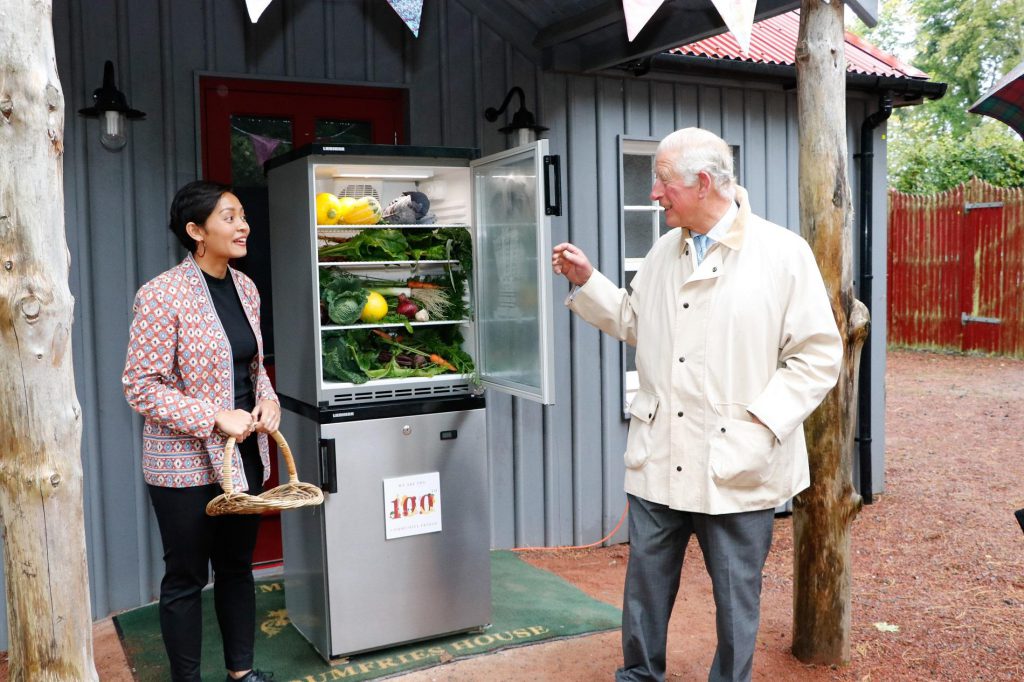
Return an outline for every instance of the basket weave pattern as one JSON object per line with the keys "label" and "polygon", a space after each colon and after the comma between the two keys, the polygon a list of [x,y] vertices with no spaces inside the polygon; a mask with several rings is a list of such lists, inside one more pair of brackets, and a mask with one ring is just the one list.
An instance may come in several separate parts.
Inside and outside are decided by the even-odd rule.
{"label": "basket weave pattern", "polygon": [[258,514],[265,511],[293,509],[298,507],[320,505],[324,499],[322,490],[317,486],[299,481],[291,451],[284,437],[278,430],[271,434],[277,443],[285,462],[288,472],[288,482],[277,486],[258,495],[253,495],[243,492],[234,492],[232,479],[233,473],[232,461],[236,439],[229,437],[225,445],[222,469],[222,485],[224,492],[210,501],[206,508],[206,513],[212,516],[228,514]]}

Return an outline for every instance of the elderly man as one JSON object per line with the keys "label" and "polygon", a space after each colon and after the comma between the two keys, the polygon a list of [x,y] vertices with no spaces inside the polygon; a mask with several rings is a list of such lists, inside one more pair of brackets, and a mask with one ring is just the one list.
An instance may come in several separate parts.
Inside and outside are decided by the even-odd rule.
{"label": "elderly man", "polygon": [[560,244],[553,249],[553,268],[575,286],[566,304],[587,322],[635,347],[640,386],[630,405],[631,420],[625,454],[625,488],[629,503],[630,554],[624,594],[622,636],[624,664],[616,673],[616,680],[664,680],[667,630],[689,537],[696,534],[713,586],[718,644],[708,680],[750,680],[759,616],[762,571],[772,539],[774,509],[810,484],[802,423],[837,381],[843,349],[819,269],[808,245],[799,235],[752,215],[745,191],[734,183],[731,149],[713,133],[692,127],[670,134],[658,145],[652,198],[661,204],[671,230],[656,242],[632,281],[632,293],[619,288],[592,267],[584,253],[571,243]]}

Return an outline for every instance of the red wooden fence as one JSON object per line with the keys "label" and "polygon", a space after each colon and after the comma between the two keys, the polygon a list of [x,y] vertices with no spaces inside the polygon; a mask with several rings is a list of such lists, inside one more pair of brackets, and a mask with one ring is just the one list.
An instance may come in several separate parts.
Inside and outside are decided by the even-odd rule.
{"label": "red wooden fence", "polygon": [[889,192],[888,300],[888,336],[890,344],[913,347],[982,352],[1024,357],[1024,188],[1011,189],[997,188],[975,178],[949,191],[927,196]]}

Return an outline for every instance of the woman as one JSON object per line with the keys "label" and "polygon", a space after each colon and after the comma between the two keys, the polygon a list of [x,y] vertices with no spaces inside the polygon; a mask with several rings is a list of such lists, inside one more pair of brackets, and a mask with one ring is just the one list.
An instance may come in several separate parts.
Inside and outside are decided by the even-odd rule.
{"label": "woman", "polygon": [[198,180],[181,188],[172,201],[169,227],[189,252],[180,264],[143,285],[136,295],[127,356],[122,382],[129,405],[144,416],[143,471],[159,526],[164,550],[165,574],[161,583],[159,611],[161,628],[173,680],[200,680],[201,622],[201,592],[209,580],[208,562],[214,567],[214,603],[223,640],[227,679],[257,682],[270,679],[270,674],[253,669],[255,619],[254,582],[251,566],[260,515],[207,516],[205,505],[222,491],[221,469],[227,436],[237,439],[233,465],[235,491],[259,491],[270,473],[267,434],[277,430],[280,420],[280,405],[263,366],[259,294],[251,279],[229,266],[229,260],[246,256],[249,230],[240,201],[226,186]]}

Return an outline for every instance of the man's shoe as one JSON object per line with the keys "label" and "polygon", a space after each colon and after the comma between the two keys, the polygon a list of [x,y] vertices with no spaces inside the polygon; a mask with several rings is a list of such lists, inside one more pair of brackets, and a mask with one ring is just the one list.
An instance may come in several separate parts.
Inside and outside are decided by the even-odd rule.
{"label": "man's shoe", "polygon": [[274,674],[268,671],[262,671],[258,669],[252,669],[247,674],[240,678],[232,678],[229,673],[225,682],[270,682],[273,680]]}

